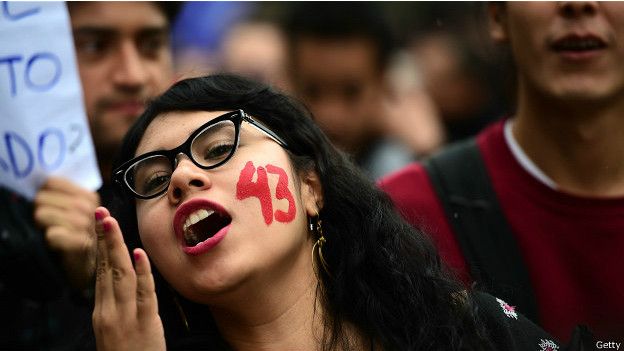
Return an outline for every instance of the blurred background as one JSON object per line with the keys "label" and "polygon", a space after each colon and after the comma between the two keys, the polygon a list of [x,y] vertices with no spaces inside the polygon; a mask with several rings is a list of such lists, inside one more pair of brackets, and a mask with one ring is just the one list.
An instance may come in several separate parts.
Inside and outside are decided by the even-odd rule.
{"label": "blurred background", "polygon": [[490,122],[512,113],[511,91],[513,74],[502,50],[494,46],[488,36],[485,2],[185,2],[174,24],[172,39],[177,77],[182,78],[218,72],[233,72],[266,82],[302,100],[312,112],[316,121],[338,147],[353,156],[355,160],[374,180],[412,161],[430,155],[444,145],[474,135]]}

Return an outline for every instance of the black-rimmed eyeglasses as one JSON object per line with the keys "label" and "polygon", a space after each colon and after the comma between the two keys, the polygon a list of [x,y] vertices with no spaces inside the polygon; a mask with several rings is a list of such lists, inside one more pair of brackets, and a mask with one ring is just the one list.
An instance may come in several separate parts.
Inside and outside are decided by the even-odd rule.
{"label": "black-rimmed eyeglasses", "polygon": [[126,162],[114,170],[113,177],[115,182],[131,191],[139,199],[150,199],[158,196],[166,192],[170,182],[172,174],[177,165],[177,156],[181,153],[187,155],[194,164],[203,169],[212,169],[222,165],[232,158],[239,144],[241,124],[244,120],[267,135],[284,148],[288,149],[287,145],[281,138],[241,110],[237,110],[217,117],[204,124],[194,131],[184,143],[174,149],[153,151],[134,158]]}

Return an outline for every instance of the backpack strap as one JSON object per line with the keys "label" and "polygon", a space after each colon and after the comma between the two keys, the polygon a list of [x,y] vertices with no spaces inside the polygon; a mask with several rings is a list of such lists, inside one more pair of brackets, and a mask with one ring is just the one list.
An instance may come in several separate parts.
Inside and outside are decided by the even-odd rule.
{"label": "backpack strap", "polygon": [[501,298],[518,307],[519,311],[534,322],[538,321],[538,311],[528,272],[514,235],[500,207],[475,139],[475,138],[453,144],[424,162],[424,166],[441,201],[446,215],[469,267],[471,276],[481,288]]}

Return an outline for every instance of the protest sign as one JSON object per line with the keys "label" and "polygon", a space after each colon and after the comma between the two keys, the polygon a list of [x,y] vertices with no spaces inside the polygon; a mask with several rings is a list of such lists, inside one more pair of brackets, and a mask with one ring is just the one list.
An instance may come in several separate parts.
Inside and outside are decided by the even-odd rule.
{"label": "protest sign", "polygon": [[68,12],[64,2],[2,2],[0,4],[0,85],[0,185],[15,190],[31,200],[48,175],[63,176],[90,190],[96,190],[102,184],[82,100],[82,92],[78,75]]}

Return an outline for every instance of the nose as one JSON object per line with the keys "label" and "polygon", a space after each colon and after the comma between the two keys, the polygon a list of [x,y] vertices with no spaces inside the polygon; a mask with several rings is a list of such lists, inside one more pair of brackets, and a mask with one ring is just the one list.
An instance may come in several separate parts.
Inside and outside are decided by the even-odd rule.
{"label": "nose", "polygon": [[349,110],[344,102],[340,98],[332,96],[328,96],[311,105],[311,109],[313,110],[316,120],[327,132],[334,133],[340,133],[346,128],[345,123],[349,117]]}
{"label": "nose", "polygon": [[132,91],[140,90],[146,83],[148,75],[145,65],[145,63],[134,41],[127,39],[120,43],[117,62],[114,68],[113,75],[113,80],[116,86],[119,88]]}
{"label": "nose", "polygon": [[598,7],[598,3],[594,1],[559,1],[557,3],[559,10],[560,14],[567,18],[572,18],[581,16],[586,15],[592,15],[596,13]]}
{"label": "nose", "polygon": [[169,201],[173,204],[177,204],[181,202],[191,194],[198,191],[209,189],[212,185],[211,181],[206,171],[198,167],[186,156],[179,155],[178,158],[178,163],[172,174],[167,194]]}

